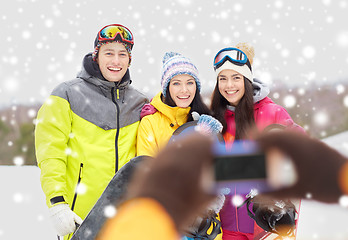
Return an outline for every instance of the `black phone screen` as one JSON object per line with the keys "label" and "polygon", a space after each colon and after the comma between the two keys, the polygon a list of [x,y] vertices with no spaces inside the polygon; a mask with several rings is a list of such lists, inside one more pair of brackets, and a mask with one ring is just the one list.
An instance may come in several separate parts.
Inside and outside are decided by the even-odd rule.
{"label": "black phone screen", "polygon": [[264,179],[267,177],[266,170],[265,156],[261,153],[254,153],[256,154],[236,155],[216,156],[214,166],[215,164],[215,177],[216,181],[236,180],[251,179]]}

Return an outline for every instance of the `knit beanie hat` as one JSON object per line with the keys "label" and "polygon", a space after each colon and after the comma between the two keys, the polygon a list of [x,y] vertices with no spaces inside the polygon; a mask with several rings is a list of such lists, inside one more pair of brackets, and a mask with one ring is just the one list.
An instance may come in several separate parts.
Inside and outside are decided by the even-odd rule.
{"label": "knit beanie hat", "polygon": [[177,75],[186,74],[192,76],[195,80],[197,87],[197,89],[200,93],[201,85],[201,84],[198,77],[198,71],[196,67],[191,61],[190,59],[185,57],[178,53],[172,52],[166,52],[163,58],[162,76],[161,81],[162,93],[165,98],[166,94],[166,91],[168,87],[170,81],[173,77]]}
{"label": "knit beanie hat", "polygon": [[215,70],[216,75],[218,76],[221,71],[228,69],[233,70],[239,73],[245,77],[251,82],[253,82],[253,77],[251,65],[252,65],[255,54],[254,48],[249,44],[247,43],[239,43],[234,47],[237,48],[246,54],[247,57],[250,64],[248,65],[247,63],[241,66],[233,63],[233,62],[226,60],[221,66]]}

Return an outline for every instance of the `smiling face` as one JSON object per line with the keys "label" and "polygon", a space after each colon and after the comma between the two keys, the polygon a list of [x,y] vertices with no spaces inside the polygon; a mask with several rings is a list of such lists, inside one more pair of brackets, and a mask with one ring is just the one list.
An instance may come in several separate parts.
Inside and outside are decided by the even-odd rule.
{"label": "smiling face", "polygon": [[218,76],[218,80],[219,90],[220,94],[233,106],[237,106],[241,99],[244,95],[245,91],[244,80],[244,76],[233,70],[227,69],[222,71],[221,71]]}
{"label": "smiling face", "polygon": [[129,62],[129,55],[124,45],[118,42],[111,42],[113,43],[108,43],[101,46],[96,60],[99,65],[100,70],[105,79],[111,82],[117,82],[121,81],[126,72],[128,68]]}
{"label": "smiling face", "polygon": [[189,107],[193,100],[196,92],[196,84],[195,80],[192,76],[185,74],[181,74],[183,75],[177,75],[173,77],[170,81],[169,86],[169,91],[170,95],[177,107],[179,107],[184,108]]}

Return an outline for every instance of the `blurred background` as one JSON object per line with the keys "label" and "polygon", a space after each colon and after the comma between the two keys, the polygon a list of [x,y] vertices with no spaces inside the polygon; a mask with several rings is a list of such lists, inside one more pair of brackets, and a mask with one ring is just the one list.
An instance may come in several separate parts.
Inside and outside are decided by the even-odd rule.
{"label": "blurred background", "polygon": [[[24,213],[32,215],[24,224],[29,224],[27,232],[35,228],[33,224],[47,224],[44,202],[39,183],[39,171],[36,165],[33,133],[37,111],[55,86],[64,81],[74,78],[80,69],[84,55],[93,50],[93,44],[97,33],[105,24],[120,23],[130,28],[134,35],[135,43],[132,54],[133,58],[130,70],[134,86],[151,98],[160,90],[160,75],[163,55],[167,51],[176,51],[192,59],[199,69],[204,100],[208,104],[216,80],[212,65],[213,59],[217,51],[224,47],[233,46],[240,42],[248,42],[255,47],[253,70],[255,77],[268,84],[271,89],[270,97],[277,103],[285,107],[296,122],[305,128],[309,135],[322,139],[336,139],[331,144],[346,152],[348,148],[348,139],[345,134],[348,129],[348,37],[347,19],[348,0],[318,0],[296,1],[274,0],[254,1],[240,0],[236,1],[222,0],[153,0],[144,2],[139,0],[118,1],[88,0],[75,1],[59,0],[14,0],[2,5],[0,11],[1,46],[0,69],[0,164],[1,188],[8,198],[0,200],[0,239],[18,239],[12,234],[25,234],[25,231],[15,232],[19,224],[11,224],[6,220],[15,210],[19,210],[17,220]],[[28,212],[34,204],[39,207],[35,214]],[[312,239],[319,239],[321,235],[309,234]],[[334,239],[345,239],[345,233]],[[48,239],[43,236],[36,239]]]}

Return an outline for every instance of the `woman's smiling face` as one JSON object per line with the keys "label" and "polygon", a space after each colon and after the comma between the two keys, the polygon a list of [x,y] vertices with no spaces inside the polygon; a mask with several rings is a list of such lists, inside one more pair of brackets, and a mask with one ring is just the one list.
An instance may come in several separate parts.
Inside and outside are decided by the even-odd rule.
{"label": "woman's smiling face", "polygon": [[189,107],[193,100],[196,93],[196,89],[197,89],[195,80],[192,76],[185,74],[180,74],[182,75],[177,75],[173,77],[170,81],[169,86],[169,92],[171,97],[175,103],[177,107],[179,107],[184,108]]}
{"label": "woman's smiling face", "polygon": [[237,106],[241,99],[244,95],[245,91],[244,80],[244,76],[233,70],[228,69],[224,69],[226,70],[221,71],[218,76],[218,81],[219,91],[222,96],[233,106]]}

